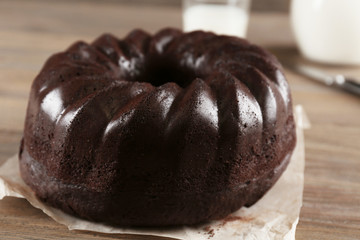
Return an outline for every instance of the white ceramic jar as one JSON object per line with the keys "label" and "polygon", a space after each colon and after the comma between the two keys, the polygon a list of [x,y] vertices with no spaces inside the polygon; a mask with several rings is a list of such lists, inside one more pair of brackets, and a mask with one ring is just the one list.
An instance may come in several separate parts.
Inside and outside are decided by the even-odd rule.
{"label": "white ceramic jar", "polygon": [[291,7],[291,17],[292,27],[300,50],[304,56],[311,60],[327,63],[338,64],[360,64],[360,0],[292,0]]}

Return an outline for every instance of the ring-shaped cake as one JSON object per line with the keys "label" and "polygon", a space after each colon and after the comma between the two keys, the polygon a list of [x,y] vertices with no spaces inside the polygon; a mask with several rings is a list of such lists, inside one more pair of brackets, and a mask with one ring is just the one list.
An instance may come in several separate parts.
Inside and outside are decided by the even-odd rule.
{"label": "ring-shaped cake", "polygon": [[52,55],[32,84],[23,139],[19,155],[21,176],[43,202],[79,217],[118,226],[165,226],[197,223],[222,218],[244,205],[249,206],[256,202],[277,180],[288,164],[296,139],[290,92],[287,82],[275,57],[264,50],[242,39],[199,31],[184,33],[178,30],[169,28],[152,35],[140,30],[135,30],[121,40],[109,34],[102,35],[91,44],[77,42],[64,52]]}

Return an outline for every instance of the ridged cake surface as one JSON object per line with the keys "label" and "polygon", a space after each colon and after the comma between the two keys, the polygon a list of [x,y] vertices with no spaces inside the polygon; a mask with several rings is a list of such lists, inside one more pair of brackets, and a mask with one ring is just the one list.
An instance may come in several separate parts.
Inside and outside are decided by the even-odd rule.
{"label": "ridged cake surface", "polygon": [[68,213],[87,219],[119,226],[163,226],[198,223],[221,218],[245,205],[252,205],[275,183],[287,165],[296,141],[291,100],[288,84],[275,57],[264,50],[242,39],[200,31],[185,33],[175,29],[164,29],[153,35],[136,29],[121,40],[107,33],[90,44],[78,41],[65,51],[54,55],[47,61],[32,85],[27,112],[24,135],[20,151],[20,169],[23,178],[41,200]]}

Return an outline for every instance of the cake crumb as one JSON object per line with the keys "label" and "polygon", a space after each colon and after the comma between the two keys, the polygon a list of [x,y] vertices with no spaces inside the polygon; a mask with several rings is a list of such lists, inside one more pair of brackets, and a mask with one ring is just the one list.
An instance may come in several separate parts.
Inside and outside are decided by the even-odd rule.
{"label": "cake crumb", "polygon": [[213,236],[214,238],[215,233],[214,229],[213,229],[209,226],[206,227],[202,229],[206,232],[203,234],[208,235],[208,239],[212,238]]}
{"label": "cake crumb", "polygon": [[211,229],[210,232],[209,230],[207,234],[209,235],[208,239],[212,238],[215,234],[214,229]]}

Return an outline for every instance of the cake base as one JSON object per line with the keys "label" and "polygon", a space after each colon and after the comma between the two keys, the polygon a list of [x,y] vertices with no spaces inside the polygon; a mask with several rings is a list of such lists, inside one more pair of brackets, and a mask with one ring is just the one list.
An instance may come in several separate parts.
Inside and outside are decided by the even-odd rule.
{"label": "cake base", "polygon": [[77,185],[65,184],[53,177],[48,175],[44,167],[31,157],[26,149],[22,149],[20,153],[20,172],[23,179],[34,191],[36,195],[42,202],[72,215],[97,222],[102,222],[110,225],[119,226],[153,227],[197,224],[212,219],[221,219],[243,206],[250,206],[260,199],[274,184],[278,179],[286,168],[290,160],[291,154],[286,156],[279,166],[247,184],[244,184],[232,189],[225,189],[221,192],[204,192],[196,194],[186,194],[179,192],[175,192],[152,195],[146,195],[136,192],[122,192],[115,195],[110,192],[96,192]]}

